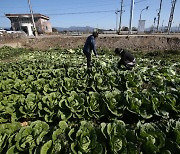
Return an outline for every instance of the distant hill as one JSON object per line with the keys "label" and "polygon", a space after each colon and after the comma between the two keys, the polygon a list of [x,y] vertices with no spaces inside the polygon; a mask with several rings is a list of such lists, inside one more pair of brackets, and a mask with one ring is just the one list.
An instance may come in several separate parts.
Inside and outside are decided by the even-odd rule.
{"label": "distant hill", "polygon": [[87,31],[92,32],[94,28],[92,27],[87,26],[85,27],[72,26],[68,28],[58,27],[53,27],[55,28],[59,31],[61,32],[64,31],[74,31],[87,32]]}

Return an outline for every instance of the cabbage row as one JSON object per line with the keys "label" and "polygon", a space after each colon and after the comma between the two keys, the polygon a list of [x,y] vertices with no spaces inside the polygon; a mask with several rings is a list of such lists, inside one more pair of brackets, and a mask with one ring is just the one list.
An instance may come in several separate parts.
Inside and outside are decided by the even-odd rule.
{"label": "cabbage row", "polygon": [[82,121],[78,124],[68,123],[64,121],[60,121],[58,125],[52,128],[46,122],[40,121],[35,121],[29,124],[31,125],[25,127],[21,127],[19,123],[0,124],[0,153],[12,154],[25,153],[35,154],[38,153],[44,154],[67,153],[89,153],[98,154],[111,153],[115,154],[122,153],[130,153],[134,154],[145,153],[149,154],[156,153],[180,153],[180,121],[175,121],[171,119],[167,122],[161,122],[161,124],[149,123],[142,124],[140,122],[134,127],[127,125],[121,120],[116,120],[110,123],[102,123],[98,126],[93,124],[92,122]]}
{"label": "cabbage row", "polygon": [[[36,52],[22,55],[17,62],[0,63],[0,153],[75,153],[138,153],[142,152],[147,153],[179,153],[179,149],[180,141],[179,137],[180,125],[179,119],[180,113],[180,69],[180,63],[171,61],[142,59],[137,58],[137,65],[133,70],[117,69],[118,57],[111,55],[100,55],[98,59],[94,59],[92,69],[86,69],[86,60],[80,48],[76,50],[52,50],[45,52]],[[28,121],[28,126],[22,127],[19,122]]]}
{"label": "cabbage row", "polygon": [[7,122],[16,122],[23,118],[30,120],[36,120],[40,119],[47,122],[53,122],[57,120],[89,120],[96,119],[97,121],[103,119],[111,120],[115,118],[125,118],[124,115],[133,115],[136,119],[165,118],[179,117],[180,87],[180,76],[177,71],[177,69],[180,65],[179,63],[171,64],[162,64],[165,62],[143,59],[138,61],[136,68],[131,71],[125,70],[118,70],[116,66],[117,64],[117,58],[113,56],[102,56],[94,62],[94,66],[91,70],[87,70],[85,59],[82,54],[74,54],[53,52],[30,54],[21,61],[16,63],[2,64],[0,66],[0,72],[2,72],[0,76],[0,123]]}

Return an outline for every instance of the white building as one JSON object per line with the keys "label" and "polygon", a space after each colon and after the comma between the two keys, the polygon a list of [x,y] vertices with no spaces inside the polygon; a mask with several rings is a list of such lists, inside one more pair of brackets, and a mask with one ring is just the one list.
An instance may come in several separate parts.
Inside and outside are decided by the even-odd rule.
{"label": "white building", "polygon": [[[11,23],[11,29],[15,31],[23,30],[26,34],[30,36],[33,35],[33,24],[31,14],[6,14],[6,17],[10,19]],[[52,32],[52,28],[51,24],[49,20],[49,17],[41,14],[33,14],[36,27],[37,31],[39,34],[46,33],[50,33]]]}

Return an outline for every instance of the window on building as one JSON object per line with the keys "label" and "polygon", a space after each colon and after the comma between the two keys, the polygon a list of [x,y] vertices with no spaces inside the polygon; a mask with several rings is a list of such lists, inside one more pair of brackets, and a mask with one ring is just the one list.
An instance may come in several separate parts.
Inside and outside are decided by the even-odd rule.
{"label": "window on building", "polygon": [[38,22],[38,18],[34,18],[34,21],[37,22]]}
{"label": "window on building", "polygon": [[46,30],[48,30],[48,26],[46,26]]}

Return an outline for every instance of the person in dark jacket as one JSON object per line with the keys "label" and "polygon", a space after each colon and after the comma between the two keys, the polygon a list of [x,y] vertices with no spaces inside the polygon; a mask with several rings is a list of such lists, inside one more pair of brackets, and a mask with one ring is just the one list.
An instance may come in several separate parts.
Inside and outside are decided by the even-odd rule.
{"label": "person in dark jacket", "polygon": [[93,34],[87,37],[83,50],[83,52],[85,55],[87,59],[87,67],[90,68],[92,66],[91,61],[91,56],[92,50],[97,58],[96,44],[95,41],[98,36],[98,32],[96,31],[94,32],[93,33]]}
{"label": "person in dark jacket", "polygon": [[127,50],[120,48],[116,48],[115,51],[116,54],[120,56],[121,56],[121,58],[119,62],[118,63],[118,68],[121,68],[121,65],[124,65],[127,69],[131,69],[135,66],[136,62],[134,56]]}

